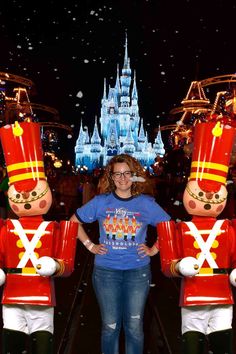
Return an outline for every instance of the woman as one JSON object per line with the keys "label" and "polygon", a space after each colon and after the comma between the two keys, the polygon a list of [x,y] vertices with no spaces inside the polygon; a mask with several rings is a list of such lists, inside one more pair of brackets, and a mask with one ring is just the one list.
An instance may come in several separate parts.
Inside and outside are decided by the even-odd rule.
{"label": "woman", "polygon": [[99,244],[94,244],[89,238],[82,226],[80,225],[78,237],[88,250],[96,255],[93,273],[93,285],[100,308],[102,320],[102,354],[118,354],[119,335],[122,324],[124,325],[126,354],[143,354],[143,317],[145,304],[149,290],[150,278],[150,257],[158,253],[156,246],[150,248],[145,244],[147,233],[147,228],[149,224],[155,227],[160,221],[167,221],[171,218],[155,201],[153,197],[141,193],[145,186],[145,174],[142,167],[138,161],[129,155],[121,154],[112,158],[106,168],[100,184],[102,194],[95,197],[76,211],[70,220],[82,223],[90,223],[98,220],[100,237]]}

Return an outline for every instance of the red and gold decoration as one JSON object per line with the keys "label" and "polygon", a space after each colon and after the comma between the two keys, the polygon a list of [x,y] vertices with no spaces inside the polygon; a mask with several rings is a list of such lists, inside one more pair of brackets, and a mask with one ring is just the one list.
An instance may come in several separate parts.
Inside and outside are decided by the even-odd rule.
{"label": "red and gold decoration", "polygon": [[235,129],[227,125],[223,125],[219,119],[217,122],[198,123],[195,127],[194,132],[194,146],[192,155],[191,170],[189,180],[196,180],[203,191],[211,189],[216,191],[219,190],[221,184],[226,184],[226,181],[228,172],[231,153],[235,135]]}
{"label": "red and gold decoration", "polygon": [[32,190],[36,185],[39,180],[46,180],[44,169],[43,153],[40,135],[40,125],[29,120],[25,122],[16,122],[13,124],[4,126],[0,131],[0,136],[3,149],[5,153],[4,155],[9,179],[9,185],[14,184],[16,189],[21,190]]}
{"label": "red and gold decoration", "polygon": [[[17,121],[13,124],[8,124],[0,128],[0,134],[9,180],[8,198],[10,206],[17,218],[8,218],[0,229],[0,284],[3,285],[2,305],[5,310],[2,321],[6,324],[8,316],[6,308],[10,307],[13,318],[16,318],[14,331],[19,339],[23,327],[25,333],[30,335],[34,330],[31,325],[24,317],[26,311],[29,316],[33,312],[41,316],[47,315],[43,324],[38,326],[35,333],[43,331],[47,334],[43,339],[45,347],[50,348],[54,328],[49,324],[53,322],[53,308],[56,304],[54,285],[54,276],[69,276],[73,272],[76,247],[76,238],[78,230],[78,223],[67,221],[45,221],[43,217],[51,207],[52,201],[52,194],[44,172],[43,151],[40,136],[40,124],[33,122],[28,118],[21,122]],[[14,352],[25,352],[26,348],[20,341],[14,340]],[[39,339],[35,345],[35,350],[41,352],[42,344]],[[3,344],[8,347],[13,339],[9,335]],[[12,329],[10,325],[5,325],[4,330]],[[21,310],[21,316],[18,315]]]}

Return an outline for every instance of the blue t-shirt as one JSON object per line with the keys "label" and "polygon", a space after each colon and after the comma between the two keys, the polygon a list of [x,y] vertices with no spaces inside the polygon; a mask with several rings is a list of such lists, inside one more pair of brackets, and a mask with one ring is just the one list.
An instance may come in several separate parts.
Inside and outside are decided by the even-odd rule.
{"label": "blue t-shirt", "polygon": [[100,232],[99,242],[103,244],[107,247],[108,251],[106,255],[95,255],[95,264],[104,267],[115,269],[131,269],[144,266],[150,262],[150,257],[142,257],[138,255],[137,246],[145,242],[147,234],[147,226],[151,225],[155,227],[160,222],[170,220],[170,216],[156,203],[154,198],[147,195],[141,195],[124,199],[119,197],[114,193],[109,194],[102,194],[95,197],[76,211],[76,215],[80,222],[85,223],[91,223],[98,220],[99,226],[99,234]]}

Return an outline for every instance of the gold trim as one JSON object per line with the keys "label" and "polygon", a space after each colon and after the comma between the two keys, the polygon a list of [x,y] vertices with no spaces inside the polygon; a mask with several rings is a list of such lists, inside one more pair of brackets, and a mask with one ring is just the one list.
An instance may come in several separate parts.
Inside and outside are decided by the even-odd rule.
{"label": "gold trim", "polygon": [[177,261],[172,261],[170,267],[170,271],[173,276],[178,277],[180,276],[180,273],[177,272],[175,267],[176,267],[177,262],[178,264],[178,259]]}
{"label": "gold trim", "polygon": [[227,198],[227,194],[226,197],[216,200],[212,200],[201,197],[200,197],[191,191],[188,185],[186,187],[186,191],[188,192],[190,196],[199,201],[204,203],[211,204],[220,204],[226,200]]}
{"label": "gold trim", "polygon": [[34,172],[25,173],[23,174],[19,174],[14,176],[10,176],[9,179],[9,183],[11,184],[20,181],[30,179],[37,179],[41,178],[42,179],[46,179],[45,173],[43,172],[34,171]]}
{"label": "gold trim", "polygon": [[12,164],[8,166],[7,167],[7,171],[9,172],[25,168],[36,167],[44,167],[44,162],[42,161],[24,161],[26,162],[15,163],[17,164]]}
{"label": "gold trim", "polygon": [[202,180],[202,179],[206,179],[219,182],[225,184],[226,182],[226,177],[221,176],[213,174],[208,173],[196,172],[192,172],[190,175],[190,179],[196,179],[198,178]]}
{"label": "gold trim", "polygon": [[207,268],[202,268],[200,269],[198,274],[213,274],[213,268],[209,268],[205,267]]}
{"label": "gold trim", "polygon": [[64,261],[60,259],[56,259],[56,261],[59,265],[59,270],[53,275],[57,277],[62,275],[65,271],[65,265]]}
{"label": "gold trim", "polygon": [[22,274],[36,274],[36,271],[34,267],[26,267],[22,268]]}
{"label": "gold trim", "polygon": [[226,165],[210,162],[200,161],[193,161],[191,165],[191,167],[198,167],[209,168],[221,171],[228,172],[228,166]]}
{"label": "gold trim", "polygon": [[19,199],[14,196],[15,197],[8,197],[8,199],[9,199],[14,203],[23,203],[23,204],[35,201],[41,198],[47,193],[49,189],[49,185],[47,184],[45,189],[41,194],[34,196],[36,197],[31,196],[31,198],[26,200],[24,199]]}

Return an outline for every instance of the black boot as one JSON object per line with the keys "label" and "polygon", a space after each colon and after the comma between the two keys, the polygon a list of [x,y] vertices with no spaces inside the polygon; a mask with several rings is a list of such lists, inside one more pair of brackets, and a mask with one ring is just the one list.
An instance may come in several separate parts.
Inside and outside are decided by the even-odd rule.
{"label": "black boot", "polygon": [[233,333],[232,329],[226,329],[228,330],[217,331],[210,334],[208,336],[210,348],[213,354],[233,354]]}
{"label": "black boot", "polygon": [[200,332],[194,331],[188,331],[182,335],[182,347],[181,354],[204,354],[205,352],[205,348],[206,338],[204,334]]}
{"label": "black boot", "polygon": [[2,350],[3,350],[2,354],[26,354],[28,353],[27,348],[27,343],[28,335],[22,332],[13,330],[6,329],[2,329]]}
{"label": "black boot", "polygon": [[36,331],[30,335],[30,345],[31,349],[30,353],[33,354],[53,354],[53,336],[50,332],[46,331]]}

